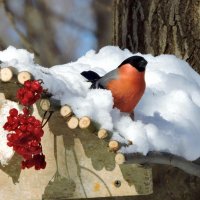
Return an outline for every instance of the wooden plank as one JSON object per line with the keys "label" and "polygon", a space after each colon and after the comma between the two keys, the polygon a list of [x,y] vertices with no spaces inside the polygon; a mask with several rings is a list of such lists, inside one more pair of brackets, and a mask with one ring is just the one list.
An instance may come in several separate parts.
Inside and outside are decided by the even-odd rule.
{"label": "wooden plank", "polygon": [[[45,134],[42,140],[43,151],[46,157],[47,165],[45,170],[36,171],[33,169],[28,169],[21,171],[20,166],[13,163],[0,169],[0,190],[2,199],[23,200],[44,199],[42,200],[59,199],[74,199],[98,197],[121,196],[132,196],[142,194],[148,194],[152,193],[152,175],[151,168],[137,165],[128,165],[124,164],[118,165],[115,160],[116,153],[108,151],[108,141],[99,139],[97,135],[78,127],[73,130],[69,128],[66,123],[66,119],[61,116],[59,111],[55,111],[52,117],[45,127],[44,130]],[[35,117],[41,119],[42,111],[38,112],[35,104],[33,107]],[[17,180],[14,180],[19,182],[15,184],[13,182],[15,173],[9,173],[7,168],[10,168],[12,172],[18,172]]]}

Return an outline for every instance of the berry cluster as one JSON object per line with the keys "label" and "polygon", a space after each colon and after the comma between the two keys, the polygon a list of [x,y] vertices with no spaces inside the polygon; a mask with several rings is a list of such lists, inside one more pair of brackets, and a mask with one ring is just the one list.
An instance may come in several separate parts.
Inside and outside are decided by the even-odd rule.
{"label": "berry cluster", "polygon": [[20,103],[24,106],[22,114],[18,113],[18,109],[12,108],[9,112],[9,116],[7,117],[7,121],[2,128],[10,132],[7,136],[7,140],[8,140],[7,144],[9,147],[13,147],[13,150],[22,156],[24,159],[21,164],[21,169],[29,168],[34,166],[36,170],[43,169],[46,167],[45,157],[42,151],[41,141],[41,137],[42,137],[44,133],[42,127],[42,122],[38,120],[30,114],[29,110],[29,106],[33,105],[41,96],[43,89],[41,85],[42,81],[38,80],[29,80],[24,82],[24,87],[19,89],[16,96]]}
{"label": "berry cluster", "polygon": [[36,154],[38,155],[34,155],[31,159],[28,159],[24,161],[22,161],[22,166],[21,164],[22,169],[29,168],[33,167],[34,165],[36,170],[44,169],[46,167],[45,156],[44,154]]}
{"label": "berry cluster", "polygon": [[24,87],[20,88],[17,92],[17,94],[16,96],[20,103],[21,104],[25,106],[30,106],[35,103],[39,98],[40,100],[41,95],[43,91],[43,87],[41,85],[41,81],[37,80],[32,80],[34,81],[28,80],[24,82]]}
{"label": "berry cluster", "polygon": [[45,158],[45,157],[42,152],[41,139],[44,133],[42,127],[42,123],[33,116],[31,116],[29,110],[25,107],[23,110],[23,114],[19,114],[17,109],[13,108],[9,111],[9,116],[7,117],[7,121],[4,125],[3,128],[10,132],[7,136],[7,140],[8,140],[7,144],[9,147],[13,147],[13,150],[22,156],[25,160],[26,161],[22,161],[22,169],[26,168],[25,167],[29,168],[33,166],[35,166],[35,170],[44,169],[46,165]]}

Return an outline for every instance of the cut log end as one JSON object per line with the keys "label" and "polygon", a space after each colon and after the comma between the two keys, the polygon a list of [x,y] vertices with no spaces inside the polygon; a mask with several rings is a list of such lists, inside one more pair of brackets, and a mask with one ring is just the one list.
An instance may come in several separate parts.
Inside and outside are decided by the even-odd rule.
{"label": "cut log end", "polygon": [[50,108],[50,101],[47,99],[41,99],[40,102],[40,104],[39,104],[42,110],[44,111],[48,111]]}
{"label": "cut log end", "polygon": [[72,109],[67,105],[65,105],[61,107],[60,112],[61,116],[64,116],[62,117],[67,118],[71,116],[72,114]]}
{"label": "cut log end", "polygon": [[99,139],[103,139],[107,138],[108,134],[107,130],[103,129],[100,129],[97,134]]}
{"label": "cut log end", "polygon": [[79,127],[82,129],[90,128],[88,127],[91,125],[91,121],[90,118],[85,116],[86,117],[82,117],[79,122]]}
{"label": "cut log end", "polygon": [[115,157],[115,162],[119,165],[125,163],[125,158],[124,154],[120,153],[117,153]]}
{"label": "cut log end", "polygon": [[67,122],[68,127],[71,129],[76,129],[78,127],[79,123],[79,119],[76,117],[74,116],[70,118]]}
{"label": "cut log end", "polygon": [[13,73],[11,69],[12,68],[7,67],[6,68],[2,68],[0,71],[0,78],[2,82],[7,82],[11,81],[11,80],[13,77]]}
{"label": "cut log end", "polygon": [[19,83],[23,85],[25,81],[30,80],[31,80],[32,77],[30,73],[26,71],[21,71],[23,72],[19,72],[17,78]]}
{"label": "cut log end", "polygon": [[119,143],[117,141],[113,140],[109,142],[109,146],[108,144],[110,150],[113,151],[117,151],[119,148]]}

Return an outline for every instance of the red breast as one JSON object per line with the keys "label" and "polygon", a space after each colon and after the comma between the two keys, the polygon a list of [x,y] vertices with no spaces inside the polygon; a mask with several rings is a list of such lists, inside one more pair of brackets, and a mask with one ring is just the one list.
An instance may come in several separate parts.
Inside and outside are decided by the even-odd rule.
{"label": "red breast", "polygon": [[125,64],[118,69],[119,77],[119,79],[115,80],[111,80],[106,86],[107,89],[111,90],[113,98],[114,98],[114,107],[117,107],[122,112],[132,112],[144,93],[145,87],[145,81],[144,76],[145,72],[140,72],[135,68],[129,64]]}

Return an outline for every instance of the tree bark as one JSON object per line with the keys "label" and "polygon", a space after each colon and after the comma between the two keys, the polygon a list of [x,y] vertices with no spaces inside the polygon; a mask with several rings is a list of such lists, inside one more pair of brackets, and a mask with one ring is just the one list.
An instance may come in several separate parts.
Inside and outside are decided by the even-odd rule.
{"label": "tree bark", "polygon": [[[200,0],[121,0],[113,0],[113,44],[117,45],[121,48],[127,48],[134,53],[139,52],[144,54],[149,53],[155,56],[162,54],[174,54],[178,57],[187,61],[194,69],[200,73]],[[166,165],[157,165],[153,164],[153,176],[154,192],[152,195],[127,198],[122,199],[151,200],[157,200],[162,199],[169,200],[173,199],[180,200],[184,199],[189,200],[199,199],[200,191],[199,192],[200,180],[198,177],[192,176],[174,167],[170,167]],[[129,158],[129,162],[133,161],[138,163],[142,161],[137,159],[134,155],[132,159]],[[148,156],[143,158],[146,162],[151,163],[152,160]]]}
{"label": "tree bark", "polygon": [[127,48],[133,52],[150,53],[154,55],[165,54],[174,54],[178,57],[187,60],[193,68],[200,73],[200,4],[199,0],[124,0],[114,0],[114,28],[113,43],[123,48]]}

